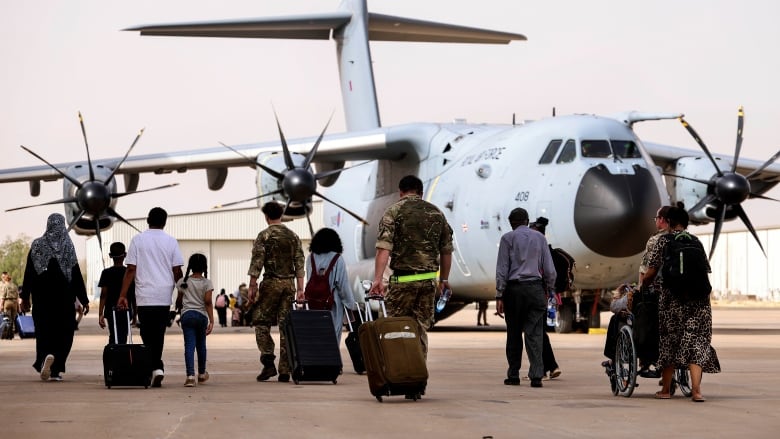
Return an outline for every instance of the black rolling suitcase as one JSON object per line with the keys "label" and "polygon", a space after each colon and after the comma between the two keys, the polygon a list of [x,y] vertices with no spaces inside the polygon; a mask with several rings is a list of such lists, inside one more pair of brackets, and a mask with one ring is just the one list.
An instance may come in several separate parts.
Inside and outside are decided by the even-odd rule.
{"label": "black rolling suitcase", "polygon": [[347,321],[349,329],[349,333],[345,340],[345,344],[353,364],[354,371],[358,374],[363,374],[366,370],[360,345],[358,331],[363,322],[363,318],[359,308],[357,310],[358,319],[354,318],[354,313],[353,313],[345,307],[345,312],[347,317]]}
{"label": "black rolling suitcase", "polygon": [[[129,344],[107,344],[104,348],[103,355],[104,381],[107,388],[114,386],[142,386],[147,389],[151,383],[151,367],[148,349],[144,344],[132,344],[132,331],[130,325],[130,313],[126,310],[128,330]],[[116,312],[114,309],[114,340],[119,340],[116,328],[119,323],[116,317]]]}
{"label": "black rolling suitcase", "polygon": [[298,311],[296,302],[287,318],[283,328],[286,340],[289,363],[292,370],[292,380],[297,384],[301,381],[332,381],[335,385],[342,368],[342,363],[331,312],[326,310],[308,310],[308,305],[304,302],[305,309]]}
{"label": "black rolling suitcase", "polygon": [[[422,329],[416,319],[409,317],[385,317],[373,320],[371,314],[369,300],[366,300],[366,322],[360,327],[359,337],[366,368],[370,392],[381,403],[383,396],[404,395],[407,399],[418,400],[425,393],[428,377],[428,372],[421,340]],[[387,316],[382,297],[371,297],[370,299],[380,300],[382,309]]]}

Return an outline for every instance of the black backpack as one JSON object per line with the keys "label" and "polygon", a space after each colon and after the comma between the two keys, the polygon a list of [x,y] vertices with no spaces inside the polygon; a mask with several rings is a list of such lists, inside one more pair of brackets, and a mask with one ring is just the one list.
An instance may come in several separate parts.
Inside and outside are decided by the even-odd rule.
{"label": "black backpack", "polygon": [[686,301],[703,299],[708,297],[712,290],[709,279],[710,267],[704,248],[698,239],[686,231],[676,234],[670,233],[663,236],[668,240],[663,255],[662,278],[663,286],[679,299]]}
{"label": "black backpack", "polygon": [[315,310],[330,310],[333,306],[334,300],[329,281],[329,276],[340,254],[334,255],[327,269],[321,273],[316,266],[313,253],[310,257],[311,259],[312,272],[304,290],[304,294],[310,309]]}
{"label": "black backpack", "polygon": [[554,248],[550,247],[551,254],[554,266],[556,271],[555,290],[556,293],[572,290],[574,282],[574,272],[575,262],[574,258],[565,251],[560,248]]}

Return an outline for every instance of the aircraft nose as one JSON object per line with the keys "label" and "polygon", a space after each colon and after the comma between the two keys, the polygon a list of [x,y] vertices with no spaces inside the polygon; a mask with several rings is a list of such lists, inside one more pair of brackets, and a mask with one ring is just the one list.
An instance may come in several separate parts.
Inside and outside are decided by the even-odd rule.
{"label": "aircraft nose", "polygon": [[613,174],[602,164],[588,170],[582,178],[575,202],[574,226],[581,240],[592,251],[604,256],[617,258],[635,255],[643,251],[649,236],[656,232],[653,218],[661,204],[660,196],[655,188],[655,183],[649,171],[643,167],[634,166],[634,175]]}

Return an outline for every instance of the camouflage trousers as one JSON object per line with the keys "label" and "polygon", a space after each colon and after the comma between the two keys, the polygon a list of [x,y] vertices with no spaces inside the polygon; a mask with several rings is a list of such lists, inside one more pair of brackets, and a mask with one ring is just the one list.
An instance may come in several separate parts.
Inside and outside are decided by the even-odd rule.
{"label": "camouflage trousers", "polygon": [[[294,279],[264,278],[258,289],[259,297],[252,311],[252,323],[255,328],[256,342],[261,355],[265,354],[274,355],[275,345],[269,329],[278,321],[279,327],[283,326],[292,307],[292,303],[295,293]],[[278,370],[280,374],[289,374],[290,370],[287,353],[286,340],[284,333],[280,330],[280,347]]]}
{"label": "camouflage trousers", "polygon": [[406,316],[415,318],[420,324],[422,328],[421,340],[423,345],[423,350],[427,356],[428,347],[427,330],[433,325],[434,309],[434,301],[437,290],[436,280],[422,280],[402,283],[390,282],[388,291],[385,298],[385,302],[389,316]]}

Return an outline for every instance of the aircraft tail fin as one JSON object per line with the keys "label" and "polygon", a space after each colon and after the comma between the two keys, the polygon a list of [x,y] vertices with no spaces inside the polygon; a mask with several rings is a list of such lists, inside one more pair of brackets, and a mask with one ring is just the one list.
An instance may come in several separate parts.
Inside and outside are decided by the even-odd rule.
{"label": "aircraft tail fin", "polygon": [[514,40],[527,40],[523,35],[406,18],[367,12],[366,0],[343,0],[338,12],[235,20],[140,26],[124,30],[138,31],[145,36],[179,36],[202,37],[305,39],[332,39],[336,40],[341,89],[347,127],[349,131],[374,129],[381,127],[368,40],[382,41],[471,43],[482,44],[507,44]]}

